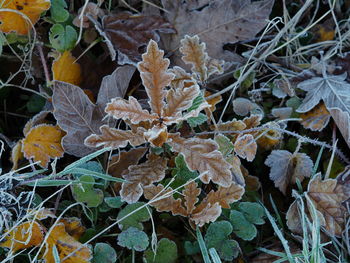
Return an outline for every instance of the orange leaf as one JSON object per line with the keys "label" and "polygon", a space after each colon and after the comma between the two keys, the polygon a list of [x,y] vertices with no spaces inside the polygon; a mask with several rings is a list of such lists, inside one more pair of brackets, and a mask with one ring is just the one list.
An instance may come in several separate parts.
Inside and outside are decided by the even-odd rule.
{"label": "orange leaf", "polygon": [[174,77],[173,73],[168,72],[169,59],[163,57],[165,51],[159,50],[157,43],[152,39],[147,46],[147,52],[144,54],[142,56],[143,61],[138,63],[137,67],[141,75],[142,81],[147,93],[150,100],[149,102],[152,112],[156,114],[161,117],[163,113],[163,109],[165,104],[164,99],[166,95],[165,87],[170,85],[171,81]]}
{"label": "orange leaf", "polygon": [[[206,99],[207,102],[210,106],[211,107],[207,110],[210,110],[210,112],[214,112],[216,109],[216,105],[222,101],[222,96],[220,95],[217,96],[211,99]],[[209,91],[205,91],[205,97],[208,97],[212,95],[213,94]]]}
{"label": "orange leaf", "polygon": [[27,134],[22,143],[22,151],[24,154],[25,158],[34,160],[34,162],[40,161],[39,165],[45,168],[47,167],[49,162],[50,158],[58,158],[63,156],[64,151],[61,144],[62,137],[66,134],[57,126],[53,126],[45,124],[41,124],[32,128]]}
{"label": "orange leaf", "polygon": [[[55,263],[53,252],[53,247],[56,246],[61,262],[68,263],[89,263],[92,257],[92,253],[89,247],[80,243],[74,238],[67,233],[64,223],[59,223],[53,227],[47,239],[45,246],[46,248],[42,258],[45,259],[45,263]],[[66,256],[72,253],[74,252],[72,255],[63,261]]]}
{"label": "orange leaf", "polygon": [[301,113],[300,116],[302,119],[301,123],[305,129],[306,128],[307,128],[313,131],[322,131],[327,125],[330,119],[330,114],[323,102],[322,102],[317,105],[311,110],[305,113]]}
{"label": "orange leaf", "polygon": [[52,65],[53,79],[56,80],[65,82],[78,86],[81,84],[82,78],[81,66],[77,63],[75,62],[76,58],[72,55],[70,51],[66,51],[58,57],[53,63]]}
{"label": "orange leaf", "polygon": [[43,229],[40,224],[34,221],[35,222],[26,222],[22,223],[16,227],[11,231],[7,233],[4,239],[0,244],[0,247],[9,248],[13,253],[19,250],[27,248],[34,246],[37,246],[41,244],[44,238]]}
{"label": "orange leaf", "polygon": [[59,220],[59,222],[64,224],[66,232],[71,236],[77,240],[84,234],[86,229],[85,228],[82,224],[80,219],[75,217],[70,217],[72,218],[63,218]]}
{"label": "orange leaf", "polygon": [[26,35],[32,28],[28,20],[18,13],[6,11],[1,11],[2,8],[11,9],[21,13],[29,19],[33,25],[39,20],[41,13],[42,13],[50,8],[50,1],[48,0],[12,0],[3,0],[0,4],[1,4],[0,11],[0,31],[6,33],[15,32],[21,35]]}

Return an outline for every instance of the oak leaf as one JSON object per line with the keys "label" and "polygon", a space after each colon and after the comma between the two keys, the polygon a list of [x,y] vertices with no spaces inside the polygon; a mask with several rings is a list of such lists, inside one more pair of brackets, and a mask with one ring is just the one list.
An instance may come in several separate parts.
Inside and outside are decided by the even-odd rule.
{"label": "oak leaf", "polygon": [[129,182],[125,183],[127,182],[122,183],[122,187],[120,193],[121,199],[129,204],[137,202],[143,193],[143,188],[157,182],[161,181],[165,176],[165,171],[167,168],[167,163],[166,159],[157,156],[151,157],[149,156],[148,160],[142,164],[129,166],[128,171],[125,171],[122,175],[123,178]]}
{"label": "oak leaf", "polygon": [[31,159],[35,162],[40,161],[39,165],[45,168],[47,167],[50,160],[50,158],[59,158],[63,156],[64,151],[61,144],[62,138],[64,136],[64,132],[57,126],[53,126],[45,124],[41,124],[32,128],[27,134],[25,138],[22,141],[22,151],[26,159]]}
{"label": "oak leaf", "polygon": [[330,114],[326,107],[325,107],[324,103],[321,102],[312,109],[310,111],[300,114],[300,118],[302,119],[301,123],[305,129],[306,128],[307,128],[313,131],[321,131],[326,127],[329,122],[330,118]]}
{"label": "oak leaf", "polygon": [[63,260],[67,256],[72,253],[72,255],[61,262],[74,263],[89,263],[92,257],[92,253],[91,249],[87,246],[80,243],[75,238],[68,234],[65,225],[62,223],[58,223],[52,227],[49,231],[49,235],[47,238],[44,251],[42,257],[46,263],[55,263],[55,260],[53,252],[54,246],[56,247],[59,255],[60,260]]}
{"label": "oak leaf", "polygon": [[149,104],[153,113],[156,113],[159,117],[163,116],[163,110],[165,105],[164,100],[166,94],[165,87],[170,85],[171,82],[174,77],[172,73],[168,72],[168,67],[170,63],[169,59],[163,57],[164,51],[158,49],[157,43],[152,40],[148,44],[146,53],[142,55],[142,62],[139,62],[137,66],[141,76],[142,82],[146,90],[148,96],[150,100]]}
{"label": "oak leaf", "polygon": [[270,178],[274,183],[277,188],[284,194],[286,194],[287,187],[291,184],[295,184],[298,179],[301,183],[305,177],[310,177],[312,173],[313,163],[309,156],[304,153],[295,153],[293,154],[285,150],[273,150],[264,163],[271,168],[270,173]]}
{"label": "oak leaf", "polygon": [[173,74],[174,74],[174,77],[170,84],[171,88],[175,89],[173,90],[182,89],[188,87],[190,87],[196,84],[196,81],[190,73],[188,73],[183,69],[180,67],[176,66],[168,70]]}
{"label": "oak leaf", "polygon": [[0,242],[0,247],[7,248],[11,249],[11,252],[15,252],[22,249],[29,248],[33,246],[39,246],[43,242],[44,236],[44,230],[42,226],[37,222],[33,221],[34,222],[25,222],[17,225],[14,229],[10,231],[5,232],[4,239]]}
{"label": "oak leaf", "polygon": [[70,51],[65,51],[64,53],[60,54],[60,56],[54,61],[52,65],[53,79],[56,80],[69,83],[78,86],[81,84],[82,78],[82,73],[80,64],[74,61],[77,59],[72,55]]}
{"label": "oak leaf", "polygon": [[229,163],[224,160],[222,153],[218,150],[218,146],[213,140],[207,139],[192,138],[188,139],[182,138],[177,134],[173,134],[170,141],[167,143],[172,147],[173,151],[175,151],[183,154],[186,162],[188,166],[191,170],[197,170],[204,175],[200,178],[204,183],[208,184],[210,180],[217,184],[221,186],[226,187],[230,186],[232,182],[231,167]]}
{"label": "oak leaf", "polygon": [[[29,1],[25,0],[16,0],[18,1],[10,0],[5,0],[1,1],[0,12],[0,31],[6,33],[15,32],[20,35],[26,35],[32,28],[31,24],[23,17],[26,16],[30,21],[33,25],[39,20],[41,14],[50,8],[50,0],[33,0]],[[14,12],[6,11],[2,11],[3,8],[10,9],[19,12],[24,15],[18,14]]]}

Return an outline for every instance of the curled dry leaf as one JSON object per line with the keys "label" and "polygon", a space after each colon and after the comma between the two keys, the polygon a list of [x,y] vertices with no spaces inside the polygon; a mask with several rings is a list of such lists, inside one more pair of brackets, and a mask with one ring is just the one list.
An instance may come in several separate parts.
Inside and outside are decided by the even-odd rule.
{"label": "curled dry leaf", "polygon": [[[129,142],[133,146],[138,146],[146,142],[142,133],[135,133],[130,130],[122,130],[111,128],[107,125],[100,126],[100,135],[93,134],[87,137],[84,142],[86,146],[93,147],[112,147],[113,149],[126,147]],[[142,131],[142,127],[137,130]]]}
{"label": "curled dry leaf", "polygon": [[120,193],[121,199],[129,204],[137,202],[143,193],[143,187],[148,186],[154,183],[162,180],[165,176],[165,171],[167,168],[167,163],[166,159],[157,156],[153,156],[153,158],[149,158],[146,162],[138,165],[133,165],[129,166],[128,171],[123,173],[122,177],[129,182],[127,183],[122,183],[122,187]]}
{"label": "curled dry leaf", "polygon": [[[22,14],[19,14],[14,12],[6,11],[0,11],[0,31],[6,33],[15,32],[20,35],[25,35],[31,30],[33,25],[39,20],[41,13],[42,13],[49,9],[51,4],[49,0],[30,0],[32,1],[24,0],[16,0],[18,1],[10,0],[5,0],[0,2],[0,9],[4,8],[13,10]],[[30,21],[30,22],[25,19],[26,16]]]}
{"label": "curled dry leaf", "polygon": [[170,71],[173,75],[174,73],[174,77],[170,84],[171,88],[175,89],[174,90],[186,88],[184,87],[190,87],[196,84],[196,81],[190,73],[188,73],[183,69],[180,67],[176,66],[171,69],[169,69],[169,73]]}
{"label": "curled dry leaf", "polygon": [[22,223],[17,226],[11,231],[5,231],[6,234],[0,244],[0,247],[7,248],[11,249],[11,252],[15,253],[19,250],[35,246],[39,246],[43,242],[44,236],[44,231],[42,226],[38,222],[32,221],[34,222],[26,222]]}
{"label": "curled dry leaf", "polygon": [[24,153],[24,157],[29,160],[31,159],[35,162],[39,162],[38,164],[46,169],[51,158],[59,158],[63,156],[64,152],[61,143],[64,133],[58,126],[54,126],[45,124],[41,124],[32,128],[27,134],[25,138],[22,141],[22,152]]}
{"label": "curled dry leaf", "polygon": [[49,235],[45,244],[45,250],[42,256],[46,263],[56,263],[53,252],[53,247],[56,246],[59,256],[60,260],[61,260],[73,252],[72,256],[71,256],[64,261],[70,262],[83,263],[89,263],[92,257],[92,252],[90,248],[86,245],[84,245],[79,242],[73,237],[67,233],[66,227],[64,223],[59,223],[52,227],[49,231]]}
{"label": "curled dry leaf", "polygon": [[150,100],[149,104],[153,113],[156,113],[159,117],[163,116],[163,112],[165,104],[164,99],[166,95],[165,87],[170,85],[171,82],[174,77],[172,73],[168,72],[168,67],[170,63],[169,59],[163,57],[164,51],[158,49],[158,45],[155,41],[151,40],[148,45],[146,53],[142,55],[142,62],[138,63],[137,67],[141,75],[142,82],[146,90],[148,96]]}
{"label": "curled dry leaf", "polygon": [[118,53],[118,64],[135,64],[141,60],[141,55],[148,42],[152,39],[158,42],[160,38],[159,37],[158,32],[165,33],[174,33],[175,31],[172,26],[161,17],[159,16],[133,15],[127,12],[121,12],[121,13],[104,16],[102,20],[102,27],[96,26],[101,35],[106,39],[109,50],[113,61],[116,57],[116,50]]}
{"label": "curled dry leaf", "polygon": [[186,163],[191,170],[197,170],[204,175],[200,178],[204,183],[208,184],[210,180],[217,184],[221,186],[226,187],[230,186],[232,182],[231,165],[227,162],[225,160],[222,154],[218,149],[218,145],[213,140],[207,139],[192,138],[188,139],[181,138],[178,134],[172,134],[170,138],[172,139],[168,142],[174,151],[181,153],[184,155]]}
{"label": "curled dry leaf", "polygon": [[53,79],[56,80],[69,83],[78,86],[81,84],[82,78],[81,66],[76,62],[75,63],[76,58],[72,55],[70,51],[65,51],[64,53],[60,54],[60,56],[54,61],[52,65]]}
{"label": "curled dry leaf", "polygon": [[246,135],[239,136],[236,140],[234,146],[234,150],[239,157],[249,160],[247,161],[253,161],[255,157],[257,149],[257,144],[255,140],[253,135],[249,134],[244,134]]}
{"label": "curled dry leaf", "polygon": [[325,107],[324,103],[321,102],[308,112],[300,114],[300,118],[302,119],[301,123],[305,129],[306,128],[307,128],[313,131],[321,131],[326,127],[329,122],[330,118],[330,114],[326,107]]}
{"label": "curled dry leaf", "polygon": [[277,188],[285,195],[289,184],[295,184],[298,179],[301,183],[305,177],[310,177],[312,173],[313,163],[309,156],[303,153],[295,153],[293,154],[285,150],[273,150],[264,163],[271,168],[270,173],[270,178],[274,183]]}
{"label": "curled dry leaf", "polygon": [[224,51],[223,45],[229,43],[234,43],[239,41],[253,38],[266,24],[274,1],[269,0],[254,2],[244,0],[188,1],[184,2],[182,1],[162,0],[163,7],[169,12],[164,13],[168,19],[174,26],[177,33],[165,39],[167,50],[176,50],[185,34],[190,35],[200,35],[201,39],[205,42],[208,50],[209,56],[219,59],[223,59],[228,61],[232,61],[232,55]]}

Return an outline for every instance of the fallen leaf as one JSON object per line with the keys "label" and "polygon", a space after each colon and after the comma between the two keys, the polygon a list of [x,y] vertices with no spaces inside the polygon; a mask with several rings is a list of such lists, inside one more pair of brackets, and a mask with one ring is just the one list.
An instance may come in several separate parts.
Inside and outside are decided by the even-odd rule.
{"label": "fallen leaf", "polygon": [[174,33],[175,31],[172,26],[161,17],[160,16],[146,15],[133,15],[127,12],[120,12],[115,14],[104,16],[102,20],[102,27],[96,26],[97,29],[106,40],[113,61],[116,57],[116,52],[118,52],[118,64],[122,65],[125,64],[135,64],[141,60],[141,55],[150,40],[152,39],[158,42],[160,38],[159,37],[158,32],[167,33]]}
{"label": "fallen leaf", "polygon": [[176,30],[176,34],[172,35],[166,39],[167,50],[175,50],[179,47],[180,41],[185,35],[198,35],[206,44],[209,56],[218,59],[223,59],[227,61],[232,61],[232,55],[230,56],[229,52],[225,52],[223,48],[224,44],[236,42],[252,38],[266,25],[274,1],[270,0],[255,2],[245,0],[195,1],[182,1],[162,0],[163,7],[169,12],[164,13],[171,24],[173,24]]}
{"label": "fallen leaf", "polygon": [[58,126],[54,126],[45,124],[41,124],[32,128],[27,134],[25,138],[22,141],[22,152],[24,153],[24,157],[35,162],[39,161],[39,165],[45,168],[47,167],[50,160],[50,158],[59,158],[63,156],[64,152],[61,143],[64,133]]}
{"label": "fallen leaf", "polygon": [[91,249],[87,246],[80,243],[73,237],[68,234],[65,227],[64,223],[58,223],[52,227],[49,231],[49,235],[46,241],[45,245],[45,249],[42,257],[45,261],[45,263],[56,263],[53,252],[54,246],[56,247],[59,255],[60,261],[71,253],[74,252],[73,254],[62,262],[73,263],[89,263],[92,257],[92,253]]}
{"label": "fallen leaf", "polygon": [[121,200],[126,202],[130,204],[137,202],[143,193],[143,188],[157,182],[161,181],[165,176],[165,172],[167,168],[167,162],[164,158],[156,156],[151,159],[150,158],[145,162],[138,165],[133,165],[129,166],[128,171],[123,173],[122,177],[129,182],[125,183],[122,183],[122,187],[120,192]]}
{"label": "fallen leaf", "polygon": [[92,133],[98,132],[100,126],[104,124],[102,120],[103,116],[102,112],[92,103],[88,97],[79,87],[67,83],[55,81],[53,92],[52,101],[54,109],[53,114],[59,126],[67,133],[62,140],[62,145],[65,152],[80,157],[82,157],[95,151],[95,149],[84,145],[84,139]]}
{"label": "fallen leaf", "polygon": [[149,98],[149,104],[153,113],[156,113],[159,117],[163,116],[164,107],[165,105],[164,101],[166,94],[165,87],[170,85],[171,82],[174,77],[172,73],[168,72],[168,67],[170,63],[169,59],[163,57],[164,51],[158,49],[158,45],[155,41],[151,40],[147,47],[147,52],[142,55],[142,62],[138,63],[137,67],[139,71],[141,76],[142,82],[146,90],[147,94]]}
{"label": "fallen leaf", "polygon": [[346,74],[340,75],[333,75],[321,77],[316,77],[303,81],[297,87],[307,92],[306,96],[296,112],[304,113],[309,111],[315,107],[321,100],[324,102],[325,106],[331,115],[349,147],[350,147],[350,95],[349,91],[350,87],[349,83],[345,81]]}
{"label": "fallen leaf", "polygon": [[190,87],[196,84],[196,80],[193,78],[192,74],[188,73],[183,69],[181,67],[175,66],[172,68],[168,71],[175,75],[170,84],[170,85],[174,90],[181,89],[188,87]]}
{"label": "fallen leaf", "polygon": [[[97,20],[98,17],[102,18],[105,14],[104,10],[100,8],[97,4],[90,2],[86,4],[88,5],[81,8],[79,8],[77,16],[76,16],[72,22],[75,26],[79,28],[82,25],[83,28],[89,28],[91,22],[90,21],[87,16],[88,15],[90,15],[93,19]],[[82,16],[82,19],[80,19],[80,18],[81,14]],[[82,12],[84,9],[84,13],[82,14]]]}
{"label": "fallen leaf", "polygon": [[245,159],[250,162],[254,160],[256,154],[257,148],[257,144],[255,140],[253,135],[249,134],[244,134],[246,135],[239,136],[236,140],[234,144],[234,150],[238,156]]}
{"label": "fallen leaf", "polygon": [[38,246],[42,243],[44,238],[44,233],[43,228],[38,222],[32,221],[34,222],[25,222],[18,225],[15,228],[9,232],[5,230],[6,234],[0,244],[0,247],[7,248],[11,249],[11,252],[15,253],[19,250],[32,247],[33,246]]}
{"label": "fallen leaf", "polygon": [[78,240],[84,234],[86,229],[82,224],[81,219],[75,217],[72,217],[68,218],[61,218],[59,221],[59,223],[63,223],[65,227],[66,232],[75,239]]}
{"label": "fallen leaf", "polygon": [[301,123],[305,129],[306,128],[307,128],[313,131],[321,131],[326,127],[329,122],[330,116],[330,114],[324,104],[324,103],[321,102],[308,112],[300,114],[300,118],[302,119]]}
{"label": "fallen leaf", "polygon": [[271,168],[270,173],[270,178],[274,183],[277,188],[285,195],[288,185],[295,184],[298,179],[301,183],[305,177],[310,177],[312,173],[313,163],[309,156],[304,153],[295,153],[293,154],[285,150],[273,150],[270,155],[266,158],[265,164]]}
{"label": "fallen leaf", "polygon": [[14,146],[11,151],[11,162],[13,163],[12,170],[16,170],[18,167],[18,163],[22,158],[23,160],[24,156],[22,150],[22,142],[20,139]]}
{"label": "fallen leaf", "polygon": [[200,178],[202,182],[208,184],[210,180],[217,184],[221,186],[226,187],[230,186],[232,182],[231,166],[223,157],[222,153],[218,150],[218,146],[213,140],[207,139],[192,138],[188,139],[181,138],[178,134],[173,134],[168,142],[174,151],[181,153],[184,155],[186,163],[191,170],[197,170],[204,175]]}
{"label": "fallen leaf", "polygon": [[81,84],[82,78],[81,66],[76,62],[75,63],[76,58],[72,55],[70,51],[65,51],[64,53],[60,54],[60,56],[54,61],[52,65],[53,79],[56,80],[69,83],[78,86]]}
{"label": "fallen leaf", "polygon": [[1,8],[11,9],[23,14],[23,16],[14,12],[6,11],[0,11],[0,31],[6,33],[15,32],[20,35],[26,35],[32,28],[29,22],[23,17],[26,16],[33,25],[39,20],[41,14],[50,8],[50,0],[33,0],[29,1],[25,0],[16,0],[18,1],[10,0],[5,0],[1,2]]}

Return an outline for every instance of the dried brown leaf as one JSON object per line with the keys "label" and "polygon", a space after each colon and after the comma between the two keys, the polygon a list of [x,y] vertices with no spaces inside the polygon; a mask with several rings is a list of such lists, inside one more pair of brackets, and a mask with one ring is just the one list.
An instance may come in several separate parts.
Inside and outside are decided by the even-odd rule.
{"label": "dried brown leaf", "polygon": [[191,68],[192,72],[196,74],[197,78],[200,82],[204,82],[208,77],[208,71],[207,64],[209,57],[206,51],[206,47],[205,43],[200,43],[199,37],[196,35],[192,37],[186,34],[181,41],[180,52],[183,54],[182,59],[186,64],[191,64]]}
{"label": "dried brown leaf", "polygon": [[187,214],[190,215],[195,208],[195,206],[199,199],[198,198],[201,192],[201,189],[199,188],[197,183],[193,181],[194,182],[188,183],[190,184],[185,185],[183,192]]}
{"label": "dried brown leaf", "polygon": [[147,47],[147,52],[142,55],[142,62],[139,62],[137,66],[139,71],[141,75],[142,81],[147,93],[150,100],[149,102],[152,112],[157,114],[159,117],[163,116],[163,112],[165,104],[164,99],[166,95],[165,87],[169,86],[174,76],[173,74],[168,72],[169,59],[163,57],[164,51],[160,50],[156,42],[151,40]]}
{"label": "dried brown leaf", "polygon": [[196,225],[197,225],[200,227],[207,223],[214,222],[220,216],[222,211],[221,207],[218,202],[214,204],[208,203],[206,207],[199,212],[195,214],[191,215],[191,217],[190,219],[194,221]]}
{"label": "dried brown leaf", "polygon": [[162,147],[165,142],[167,141],[168,135],[167,130],[167,126],[163,124],[157,124],[159,125],[155,125],[150,129],[146,132],[145,131],[144,136],[147,140],[149,142],[154,146],[157,147]]}
{"label": "dried brown leaf", "polygon": [[239,157],[249,160],[247,161],[253,161],[255,157],[257,149],[257,144],[255,140],[253,135],[249,134],[244,134],[246,135],[239,136],[236,140],[234,146],[234,150]]}
{"label": "dried brown leaf", "polygon": [[120,12],[117,14],[113,14],[103,17],[102,22],[102,29],[98,25],[97,28],[101,35],[106,38],[109,49],[111,54],[112,60],[115,60],[117,50],[118,54],[118,64],[134,64],[140,61],[143,49],[148,43],[152,39],[158,42],[159,38],[158,32],[165,33],[174,33],[175,31],[170,23],[166,22],[161,16],[137,15],[133,15],[127,12]]}
{"label": "dried brown leaf", "polygon": [[330,118],[330,114],[326,107],[325,107],[324,103],[321,102],[311,110],[305,113],[300,114],[300,118],[302,119],[301,123],[305,129],[306,128],[307,128],[313,131],[321,131],[326,127],[329,122]]}
{"label": "dried brown leaf", "polygon": [[93,147],[112,147],[113,149],[126,147],[129,142],[133,146],[138,146],[146,142],[143,136],[143,132],[135,133],[130,130],[119,130],[114,128],[110,128],[107,124],[100,127],[100,135],[94,134],[87,137],[84,142],[86,146]]}
{"label": "dried brown leaf", "polygon": [[142,121],[150,121],[154,120],[158,116],[152,115],[146,110],[143,110],[141,106],[138,101],[134,97],[130,96],[128,101],[121,98],[115,98],[109,103],[108,103],[106,109],[105,107],[105,112],[110,115],[117,119],[129,120],[132,124],[137,124]]}
{"label": "dried brown leaf", "polygon": [[171,138],[168,142],[174,151],[181,153],[184,155],[186,162],[190,170],[198,170],[201,174],[205,174],[200,178],[204,183],[208,184],[210,180],[217,184],[221,186],[226,187],[230,186],[232,182],[231,165],[227,162],[225,160],[222,154],[218,150],[218,146],[213,140],[207,139],[192,138],[188,139],[181,138],[178,134],[172,134]]}
{"label": "dried brown leaf", "polygon": [[196,84],[196,82],[193,78],[191,74],[188,73],[183,69],[180,67],[176,66],[171,69],[169,69],[169,72],[173,73],[175,77],[174,78],[171,82],[170,86],[175,90],[179,89],[183,89],[185,87],[190,87]]}
{"label": "dried brown leaf", "polygon": [[283,194],[286,194],[287,187],[291,184],[295,184],[297,179],[301,182],[303,181],[305,177],[310,177],[312,173],[313,163],[309,156],[304,153],[295,153],[293,154],[285,150],[273,150],[264,163],[271,168],[270,173],[270,178],[274,183],[276,187],[280,189]]}

